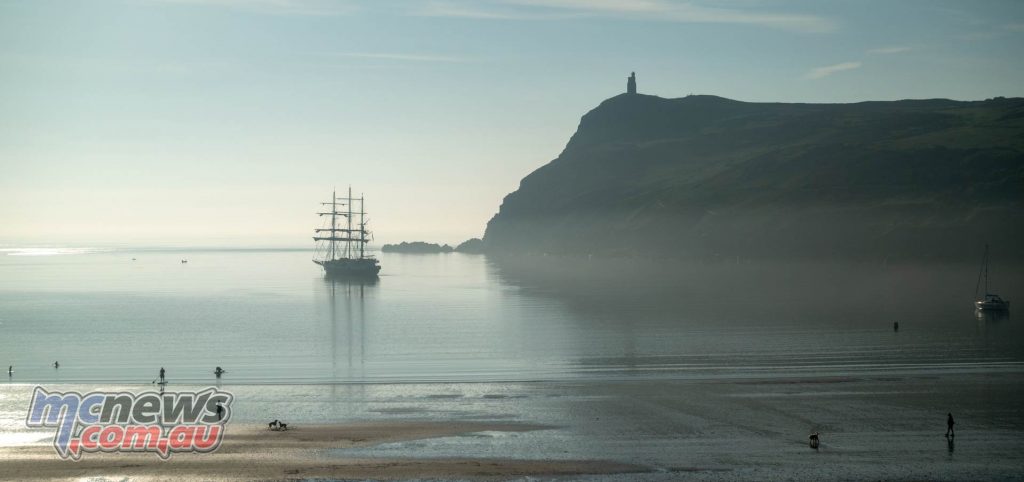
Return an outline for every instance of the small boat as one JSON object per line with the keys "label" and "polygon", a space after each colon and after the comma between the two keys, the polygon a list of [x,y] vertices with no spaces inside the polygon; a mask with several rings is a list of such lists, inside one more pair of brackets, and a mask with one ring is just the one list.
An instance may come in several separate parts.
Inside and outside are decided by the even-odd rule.
{"label": "small boat", "polygon": [[981,311],[1008,311],[1009,307],[1009,301],[1002,300],[998,295],[992,294],[986,294],[984,299],[975,301],[976,308]]}
{"label": "small boat", "polygon": [[[364,197],[353,198],[350,186],[347,197],[337,197],[336,193],[332,193],[332,200],[321,204],[330,207],[328,211],[316,213],[325,218],[325,227],[315,230],[316,234],[313,239],[319,243],[313,261],[323,267],[328,277],[376,278],[381,268],[377,259],[366,253],[366,245],[372,238],[371,232],[366,229],[368,221],[365,216]],[[353,204],[358,202],[358,211],[353,211]]]}
{"label": "small boat", "polygon": [[[976,286],[975,299],[975,307],[978,311],[987,312],[1005,312],[1009,310],[1009,301],[1004,300],[998,295],[989,292],[989,252],[988,245],[986,245],[981,271]],[[984,297],[978,296],[982,282],[984,278]]]}

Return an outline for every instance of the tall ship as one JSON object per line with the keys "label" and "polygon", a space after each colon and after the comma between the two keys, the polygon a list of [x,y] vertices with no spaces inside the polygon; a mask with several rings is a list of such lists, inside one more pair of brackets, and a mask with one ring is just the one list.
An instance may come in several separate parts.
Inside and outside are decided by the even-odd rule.
{"label": "tall ship", "polygon": [[377,259],[366,253],[366,245],[372,238],[372,233],[366,229],[368,222],[364,206],[364,197],[353,198],[350,186],[346,197],[338,197],[334,190],[331,201],[321,203],[325,210],[317,213],[324,220],[323,227],[315,230],[314,240],[317,244],[313,261],[323,267],[328,277],[369,277],[376,278],[381,268]]}

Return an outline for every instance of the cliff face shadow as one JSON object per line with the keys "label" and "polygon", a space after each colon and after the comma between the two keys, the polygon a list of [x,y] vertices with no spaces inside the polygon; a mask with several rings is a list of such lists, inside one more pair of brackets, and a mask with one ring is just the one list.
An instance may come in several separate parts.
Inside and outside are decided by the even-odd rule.
{"label": "cliff face shadow", "polygon": [[[1007,322],[986,322],[981,330],[973,316],[973,282],[976,265],[886,265],[878,263],[748,262],[737,260],[708,263],[673,262],[650,259],[540,256],[488,257],[488,269],[500,282],[513,287],[517,296],[557,302],[569,316],[542,322],[564,325],[565,331],[578,334],[575,362],[589,371],[614,367],[622,373],[703,373],[751,368],[762,373],[774,373],[775,368],[803,373],[824,367],[843,374],[848,367],[946,363],[936,359],[935,345],[955,347],[960,361],[984,361],[996,355],[1024,361],[1023,327]],[[1019,270],[1005,280],[1006,292],[1019,298],[1024,282]]]}
{"label": "cliff face shadow", "polygon": [[[839,262],[747,261],[740,258],[704,263],[651,259],[621,258],[603,258],[587,256],[488,256],[488,266],[502,282],[519,287],[524,294],[559,299],[583,318],[661,319],[677,324],[696,323],[708,325],[719,323],[739,323],[769,327],[776,323],[813,326],[836,324],[876,324],[890,331],[894,322],[900,322],[903,332],[915,322],[969,324],[972,312],[974,266],[964,264],[921,264],[887,265],[881,263]],[[1024,291],[1024,277],[1019,269],[1006,269],[1003,281],[1007,293],[1018,299]],[[991,322],[1006,319],[1000,314],[985,315]]]}

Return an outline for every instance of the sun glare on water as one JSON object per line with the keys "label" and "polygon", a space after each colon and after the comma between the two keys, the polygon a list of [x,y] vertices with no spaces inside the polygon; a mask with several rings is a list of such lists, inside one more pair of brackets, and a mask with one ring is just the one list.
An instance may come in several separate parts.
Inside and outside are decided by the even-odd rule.
{"label": "sun glare on water", "polygon": [[77,248],[55,247],[33,247],[29,248],[0,248],[0,253],[9,256],[44,256],[67,255],[96,253],[105,251],[107,250],[96,248]]}

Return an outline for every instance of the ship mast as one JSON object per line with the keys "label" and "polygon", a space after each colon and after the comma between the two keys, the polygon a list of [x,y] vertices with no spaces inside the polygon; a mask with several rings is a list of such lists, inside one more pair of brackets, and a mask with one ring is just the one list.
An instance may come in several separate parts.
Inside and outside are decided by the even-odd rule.
{"label": "ship mast", "polygon": [[336,231],[336,218],[337,214],[336,203],[336,190],[332,190],[332,198],[331,221],[330,255],[328,259],[333,261],[335,258],[335,239],[334,239]]}
{"label": "ship mast", "polygon": [[359,247],[360,251],[359,255],[360,259],[365,258],[364,253],[366,241],[365,220],[364,221],[365,211],[365,198],[364,194],[361,194],[360,203],[360,219],[359,223],[360,231],[360,243]]}
{"label": "ship mast", "polygon": [[347,220],[347,224],[346,257],[351,259],[353,254],[351,245],[352,239],[352,199],[351,186],[348,187],[347,206],[348,211]]}
{"label": "ship mast", "polygon": [[[330,210],[316,213],[321,216],[330,216],[329,226],[313,230],[317,234],[312,238],[316,241],[326,241],[327,245],[321,245],[323,255],[323,259],[317,262],[325,262],[343,259],[366,259],[366,244],[369,238],[366,226],[368,221],[364,207],[365,197],[362,193],[360,199],[353,198],[351,186],[348,187],[347,197],[337,197],[336,189],[332,191],[332,201],[319,203],[325,206],[330,206]],[[346,224],[339,226],[337,217],[346,217]],[[354,209],[353,203],[358,200],[360,205],[358,210]],[[339,210],[339,204],[343,205],[345,210]],[[359,215],[359,219],[355,220],[353,215]],[[324,232],[330,233],[327,235],[320,235]]]}
{"label": "ship mast", "polygon": [[[314,230],[317,234],[312,238],[316,241],[327,241],[324,253],[324,261],[331,261],[337,259],[340,251],[337,241],[344,241],[345,237],[339,237],[337,233],[347,231],[344,229],[338,228],[337,217],[342,216],[346,216],[346,213],[338,210],[338,201],[344,199],[336,197],[336,190],[332,190],[332,199],[328,202],[319,203],[324,206],[330,206],[330,210],[325,212],[318,212],[318,216],[330,216],[330,226]],[[319,236],[323,232],[328,232],[329,236]]]}

